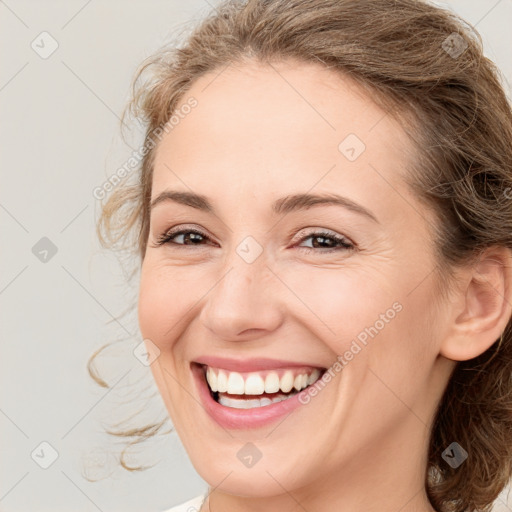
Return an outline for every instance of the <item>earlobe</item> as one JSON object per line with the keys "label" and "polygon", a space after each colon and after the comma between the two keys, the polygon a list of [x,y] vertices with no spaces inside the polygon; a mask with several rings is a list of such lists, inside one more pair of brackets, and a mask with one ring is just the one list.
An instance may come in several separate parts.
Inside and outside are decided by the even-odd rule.
{"label": "earlobe", "polygon": [[447,358],[458,361],[473,359],[483,353],[497,341],[505,329],[512,316],[512,252],[507,247],[494,247],[486,250],[468,272],[465,289],[461,290],[460,300],[461,308],[454,312],[452,323],[449,327],[449,333],[441,343],[440,354]]}

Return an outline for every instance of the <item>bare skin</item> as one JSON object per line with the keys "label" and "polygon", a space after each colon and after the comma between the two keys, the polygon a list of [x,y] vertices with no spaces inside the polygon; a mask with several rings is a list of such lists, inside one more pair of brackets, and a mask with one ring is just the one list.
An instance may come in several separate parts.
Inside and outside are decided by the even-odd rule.
{"label": "bare skin", "polygon": [[[268,511],[433,512],[425,491],[426,458],[433,414],[456,362],[478,356],[500,336],[512,311],[511,272],[498,263],[510,263],[510,252],[496,249],[476,267],[459,269],[460,286],[446,302],[436,293],[432,233],[434,218],[407,189],[403,179],[413,152],[407,136],[398,123],[376,106],[358,86],[314,64],[289,62],[270,65],[246,63],[202,76],[185,95],[183,103],[192,95],[199,104],[159,142],[154,168],[152,200],[166,189],[206,195],[215,209],[215,214],[170,201],[162,201],[152,211],[147,251],[140,274],[139,322],[142,335],[157,346],[161,354],[150,367],[167,410],[196,470],[212,489],[202,512],[259,512]],[[226,430],[213,421],[201,405],[190,369],[190,363],[203,354],[234,358],[263,357],[306,362],[327,368],[349,350],[354,339],[397,303],[402,307],[309,403],[295,410],[279,424],[248,430]],[[298,193],[337,193],[368,209],[377,220],[338,205],[324,205],[275,215],[270,208],[275,199]],[[157,237],[177,226],[198,230],[205,235],[194,243],[188,235],[177,235],[172,242],[156,246]],[[238,255],[236,248],[249,235],[264,249],[250,265]],[[250,469],[241,464],[236,453],[249,441],[262,452],[262,458]],[[351,250],[313,234],[327,230],[356,246]],[[338,146],[350,134],[356,134],[347,151]],[[360,150],[359,139],[366,147],[356,159],[350,160]]]}

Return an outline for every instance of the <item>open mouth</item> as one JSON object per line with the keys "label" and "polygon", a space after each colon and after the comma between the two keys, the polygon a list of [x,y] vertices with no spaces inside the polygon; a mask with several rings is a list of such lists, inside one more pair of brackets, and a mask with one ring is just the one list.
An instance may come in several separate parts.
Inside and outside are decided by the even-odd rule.
{"label": "open mouth", "polygon": [[309,367],[281,369],[276,369],[244,373],[215,368],[201,364],[202,374],[213,400],[222,406],[235,409],[245,409],[262,408],[289,399],[305,389],[315,384],[325,372],[326,368]]}

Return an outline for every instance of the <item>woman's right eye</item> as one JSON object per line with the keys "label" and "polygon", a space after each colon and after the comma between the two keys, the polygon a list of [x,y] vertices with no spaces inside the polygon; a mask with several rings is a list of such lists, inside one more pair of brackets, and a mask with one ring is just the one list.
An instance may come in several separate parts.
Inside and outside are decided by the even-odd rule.
{"label": "woman's right eye", "polygon": [[[157,238],[156,245],[159,246],[166,244],[170,244],[179,246],[188,245],[200,245],[201,239],[209,239],[209,237],[203,233],[197,230],[193,229],[180,229],[182,230],[172,231],[172,230],[164,233]],[[182,237],[182,243],[176,241],[176,239]],[[189,241],[192,243],[185,243]]]}

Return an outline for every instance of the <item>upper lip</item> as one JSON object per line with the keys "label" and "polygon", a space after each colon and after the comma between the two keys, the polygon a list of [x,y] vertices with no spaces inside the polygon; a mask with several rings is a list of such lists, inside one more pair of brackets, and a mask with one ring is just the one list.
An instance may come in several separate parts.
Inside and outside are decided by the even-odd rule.
{"label": "upper lip", "polygon": [[259,371],[283,368],[306,367],[311,368],[326,369],[323,367],[304,362],[290,361],[276,359],[262,358],[240,359],[227,358],[215,356],[200,356],[193,361],[196,363],[215,368],[224,369],[230,371],[244,372]]}

